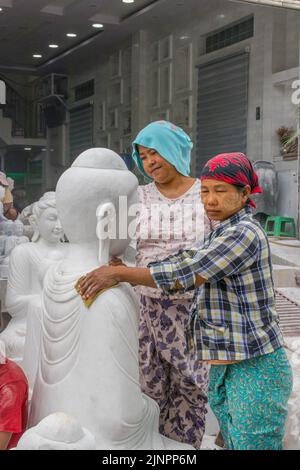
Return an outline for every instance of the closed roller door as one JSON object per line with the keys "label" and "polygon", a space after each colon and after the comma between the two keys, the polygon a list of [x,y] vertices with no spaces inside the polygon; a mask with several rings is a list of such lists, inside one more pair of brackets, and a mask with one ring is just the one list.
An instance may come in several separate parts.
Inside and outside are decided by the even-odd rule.
{"label": "closed roller door", "polygon": [[247,128],[248,94],[249,55],[246,51],[239,54],[214,61],[198,67],[199,78],[198,83],[197,131],[197,152],[196,169],[198,175],[206,161],[219,153],[228,152],[241,152],[246,153],[247,149]]}
{"label": "closed roller door", "polygon": [[89,148],[93,147],[93,105],[88,104],[74,109],[70,111],[70,150],[71,162],[82,152]]}

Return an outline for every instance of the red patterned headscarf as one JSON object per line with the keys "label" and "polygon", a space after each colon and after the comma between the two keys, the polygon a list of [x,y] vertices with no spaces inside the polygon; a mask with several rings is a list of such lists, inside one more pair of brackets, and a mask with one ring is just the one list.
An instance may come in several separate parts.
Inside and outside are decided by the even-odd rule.
{"label": "red patterned headscarf", "polygon": [[[251,188],[251,194],[259,193],[263,192],[258,183],[258,178],[251,163],[243,153],[223,153],[225,154],[220,154],[214,157],[207,162],[202,171],[200,179],[202,180],[209,179],[213,179],[222,181],[235,186],[242,187],[249,185]],[[255,208],[256,206],[254,202],[250,198],[249,204]]]}

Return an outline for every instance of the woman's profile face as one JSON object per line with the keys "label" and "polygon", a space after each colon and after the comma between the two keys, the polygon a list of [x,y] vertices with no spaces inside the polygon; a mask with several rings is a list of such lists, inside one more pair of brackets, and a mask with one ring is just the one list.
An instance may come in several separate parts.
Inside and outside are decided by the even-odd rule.
{"label": "woman's profile face", "polygon": [[211,179],[206,179],[201,181],[201,199],[208,217],[212,220],[219,221],[223,221],[229,218],[243,208],[247,201],[251,191],[250,186],[245,186],[244,191],[239,191],[236,186],[227,183],[223,181]]}
{"label": "woman's profile face", "polygon": [[42,238],[51,243],[59,242],[63,234],[63,230],[60,222],[58,216],[57,209],[49,207],[43,210],[37,222],[37,227],[39,231],[41,238]]}
{"label": "woman's profile face", "polygon": [[178,173],[175,167],[167,161],[154,149],[149,148],[141,145],[137,145],[138,150],[140,159],[143,165],[144,170],[155,182],[160,183],[166,183],[175,177]]}

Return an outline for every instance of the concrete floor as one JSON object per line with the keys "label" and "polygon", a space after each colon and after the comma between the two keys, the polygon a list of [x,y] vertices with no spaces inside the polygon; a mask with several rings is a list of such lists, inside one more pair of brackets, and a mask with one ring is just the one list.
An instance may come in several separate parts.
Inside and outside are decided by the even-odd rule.
{"label": "concrete floor", "polygon": [[300,241],[293,239],[282,239],[270,237],[269,239],[272,256],[274,280],[275,286],[278,290],[280,292],[292,300],[300,304],[300,286],[296,284],[295,276],[298,275],[300,280]]}

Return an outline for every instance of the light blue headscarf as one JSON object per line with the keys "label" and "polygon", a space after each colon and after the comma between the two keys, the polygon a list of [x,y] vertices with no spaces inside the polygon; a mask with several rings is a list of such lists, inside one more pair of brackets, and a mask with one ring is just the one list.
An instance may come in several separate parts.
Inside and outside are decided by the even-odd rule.
{"label": "light blue headscarf", "polygon": [[179,127],[169,122],[161,120],[151,123],[141,130],[132,144],[133,148],[132,156],[139,170],[148,182],[153,180],[144,170],[143,165],[138,152],[137,145],[141,145],[148,148],[154,149],[166,160],[175,167],[179,173],[185,176],[190,176],[190,169],[191,151],[193,147],[193,144],[189,136]]}

